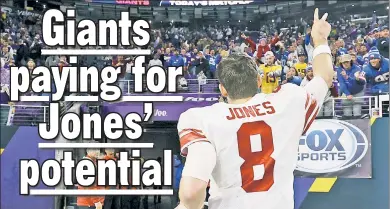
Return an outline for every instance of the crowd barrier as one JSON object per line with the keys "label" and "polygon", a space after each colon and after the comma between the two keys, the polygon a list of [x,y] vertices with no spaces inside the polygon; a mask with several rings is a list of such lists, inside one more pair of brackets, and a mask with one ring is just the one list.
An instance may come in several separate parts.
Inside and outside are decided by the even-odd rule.
{"label": "crowd barrier", "polygon": [[[40,123],[48,121],[49,113],[49,106],[41,105],[20,105],[0,104],[0,125],[32,126],[34,126]],[[383,102],[378,102],[378,97],[370,96],[363,96],[365,97],[354,98],[365,102],[360,104],[361,108],[361,116],[366,118],[371,116],[373,110],[383,108]],[[344,109],[349,107],[353,108],[353,104],[351,105],[343,105],[343,101],[347,98],[331,98],[330,102],[332,107],[331,108],[331,112],[327,112],[323,109],[321,113],[320,111],[319,117],[324,117],[329,116],[335,118],[344,117]],[[387,96],[388,99],[388,95],[383,95]]]}
{"label": "crowd barrier", "polygon": [[[378,111],[381,116],[383,111],[388,109],[389,94],[386,95],[355,97],[353,102],[349,101],[345,97],[331,98],[325,102],[324,107],[319,114],[320,117],[327,117],[340,118],[346,116],[352,116],[351,114],[357,110],[358,113],[354,116],[369,117],[373,114],[373,110]],[[48,121],[48,104],[35,103],[32,105],[24,103],[16,103],[14,104],[1,104],[0,109],[1,114],[0,117],[0,124],[3,125],[31,126],[37,125],[39,123]],[[197,79],[186,79],[186,82],[179,82],[178,93],[183,95],[187,95],[202,97],[214,94],[214,96],[219,94],[218,79],[209,79],[201,81]],[[123,95],[126,95],[139,94],[134,92],[134,80],[119,80],[118,84],[122,89]],[[68,103],[63,103],[61,110],[61,114],[74,104]]]}
{"label": "crowd barrier", "polygon": [[390,104],[389,106],[389,101],[390,99],[389,94],[385,94],[387,95],[380,95],[378,101],[379,99],[379,104],[378,102],[379,108],[379,115],[383,115],[383,110],[386,110],[387,108],[387,112],[389,112]]}

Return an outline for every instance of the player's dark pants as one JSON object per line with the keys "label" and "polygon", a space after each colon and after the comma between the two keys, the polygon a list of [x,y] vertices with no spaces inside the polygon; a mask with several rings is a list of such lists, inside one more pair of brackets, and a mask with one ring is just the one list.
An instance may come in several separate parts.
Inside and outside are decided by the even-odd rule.
{"label": "player's dark pants", "polygon": [[148,196],[147,195],[143,197],[142,200],[143,209],[148,209],[148,205],[149,207],[148,202]]}
{"label": "player's dark pants", "polygon": [[122,196],[121,199],[121,209],[139,209],[140,207],[140,196]]}
{"label": "player's dark pants", "polygon": [[105,196],[104,205],[103,204],[103,209],[121,209],[121,196]]}
{"label": "player's dark pants", "polygon": [[[161,203],[161,195],[154,195],[154,204]],[[155,186],[152,188],[162,190],[162,186]]]}

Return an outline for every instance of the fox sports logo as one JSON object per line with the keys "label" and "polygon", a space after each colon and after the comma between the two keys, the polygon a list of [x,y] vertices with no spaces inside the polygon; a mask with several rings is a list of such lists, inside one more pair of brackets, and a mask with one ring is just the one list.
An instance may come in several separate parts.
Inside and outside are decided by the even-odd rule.
{"label": "fox sports logo", "polygon": [[344,121],[332,120],[315,120],[308,132],[299,140],[299,151],[297,169],[299,171],[310,173],[318,173],[316,174],[335,172],[343,170],[355,165],[357,163],[366,155],[369,144],[366,136],[360,129],[353,125]]}

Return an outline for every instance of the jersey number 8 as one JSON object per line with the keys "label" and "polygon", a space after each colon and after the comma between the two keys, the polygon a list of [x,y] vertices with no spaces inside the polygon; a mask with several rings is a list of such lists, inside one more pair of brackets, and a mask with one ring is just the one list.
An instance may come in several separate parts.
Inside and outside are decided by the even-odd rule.
{"label": "jersey number 8", "polygon": [[[247,193],[268,191],[274,183],[274,170],[275,160],[270,156],[274,151],[274,146],[273,141],[272,130],[270,126],[263,121],[258,121],[254,122],[243,123],[237,133],[237,138],[239,151],[239,155],[244,161],[240,168],[242,181],[242,187]],[[256,152],[252,152],[251,143],[251,136],[255,135],[260,135],[261,145],[261,151]],[[254,180],[254,166],[260,166],[264,167],[264,174],[262,179]]]}

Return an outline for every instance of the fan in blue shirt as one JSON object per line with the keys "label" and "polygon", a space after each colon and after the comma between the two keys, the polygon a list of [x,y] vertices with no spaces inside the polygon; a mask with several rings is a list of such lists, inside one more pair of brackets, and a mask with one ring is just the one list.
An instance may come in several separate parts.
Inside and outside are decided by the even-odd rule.
{"label": "fan in blue shirt", "polygon": [[185,63],[183,57],[179,55],[178,50],[175,49],[174,51],[174,55],[170,58],[168,66],[171,67],[171,66],[176,67],[185,66]]}
{"label": "fan in blue shirt", "polygon": [[369,63],[363,66],[363,70],[368,83],[371,85],[371,93],[374,94],[378,94],[386,92],[388,92],[389,86],[389,59],[382,57],[376,47],[372,47],[368,55]]}
{"label": "fan in blue shirt", "polygon": [[211,49],[210,54],[205,56],[206,58],[209,62],[211,76],[213,79],[217,77],[215,77],[215,72],[217,68],[218,62],[219,60],[220,62],[220,60],[216,54],[215,56],[215,50],[212,50]]}
{"label": "fan in blue shirt", "polygon": [[352,62],[352,58],[349,54],[345,54],[340,56],[340,61],[341,65],[340,66],[337,70],[337,77],[340,85],[340,89],[341,93],[346,95],[348,99],[352,99],[353,95],[357,94],[362,93],[363,90],[365,86],[366,81],[363,75],[361,68]]}
{"label": "fan in blue shirt", "polygon": [[188,55],[188,54],[185,49],[181,49],[181,54],[180,54],[183,59],[184,63],[184,66],[187,67],[188,67],[189,63],[190,63],[190,59],[191,59]]}

